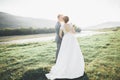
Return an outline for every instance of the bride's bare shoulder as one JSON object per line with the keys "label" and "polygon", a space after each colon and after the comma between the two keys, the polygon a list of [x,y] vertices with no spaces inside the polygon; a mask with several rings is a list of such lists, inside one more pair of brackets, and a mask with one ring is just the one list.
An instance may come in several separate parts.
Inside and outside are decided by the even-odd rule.
{"label": "bride's bare shoulder", "polygon": [[66,24],[63,26],[67,27],[71,25],[70,24]]}

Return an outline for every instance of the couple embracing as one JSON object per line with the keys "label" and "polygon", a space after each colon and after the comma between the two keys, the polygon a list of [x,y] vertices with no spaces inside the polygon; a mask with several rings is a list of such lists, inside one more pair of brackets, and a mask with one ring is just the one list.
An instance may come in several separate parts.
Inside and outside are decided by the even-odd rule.
{"label": "couple embracing", "polygon": [[84,75],[84,66],[85,68],[84,58],[81,51],[80,46],[75,36],[75,30],[73,26],[74,25],[67,23],[69,22],[69,18],[68,16],[58,15],[58,21],[55,27],[56,29],[56,41],[57,45],[56,58],[56,62],[55,64],[51,69],[50,73],[46,74],[46,77],[51,80],[60,79],[58,80],[67,79],[74,79],[80,77]]}

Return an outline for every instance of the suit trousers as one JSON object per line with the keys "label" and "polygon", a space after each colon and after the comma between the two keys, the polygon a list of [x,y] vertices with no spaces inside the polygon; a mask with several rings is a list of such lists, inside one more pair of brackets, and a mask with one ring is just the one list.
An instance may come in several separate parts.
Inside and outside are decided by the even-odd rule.
{"label": "suit trousers", "polygon": [[54,61],[57,61],[57,59],[59,52],[61,46],[61,42],[57,42],[57,46],[56,55],[56,60]]}

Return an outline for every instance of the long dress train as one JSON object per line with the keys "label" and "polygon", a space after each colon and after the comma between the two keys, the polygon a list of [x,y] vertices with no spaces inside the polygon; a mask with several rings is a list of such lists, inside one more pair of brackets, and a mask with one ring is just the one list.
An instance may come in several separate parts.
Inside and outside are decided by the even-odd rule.
{"label": "long dress train", "polygon": [[73,33],[70,32],[66,32],[64,28],[64,26],[62,26],[61,29],[63,29],[64,33],[64,35],[61,46],[58,56],[58,58],[55,65],[52,67],[50,73],[46,74],[46,77],[49,79],[54,79],[61,78],[59,79],[63,78],[72,79],[77,78],[81,76],[83,76],[84,72],[84,60],[79,44],[76,38]]}

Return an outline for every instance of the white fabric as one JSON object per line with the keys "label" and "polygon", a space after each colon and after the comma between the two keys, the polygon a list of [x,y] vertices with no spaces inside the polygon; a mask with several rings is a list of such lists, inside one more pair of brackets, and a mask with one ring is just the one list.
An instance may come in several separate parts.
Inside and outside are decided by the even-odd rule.
{"label": "white fabric", "polygon": [[77,78],[81,76],[83,76],[84,72],[84,59],[79,45],[77,40],[74,35],[75,34],[69,33],[71,32],[66,32],[63,25],[63,27],[60,28],[64,30],[62,31],[65,31],[64,37],[63,38],[60,50],[58,56],[58,58],[55,65],[52,67],[50,73],[46,74],[46,77],[49,79],[64,78],[70,79]]}
{"label": "white fabric", "polygon": [[[69,33],[65,30],[64,26],[65,27],[63,23],[62,22],[60,29],[63,30],[64,34]],[[72,24],[68,24],[71,30],[68,32],[72,32],[72,29],[73,25]]]}

